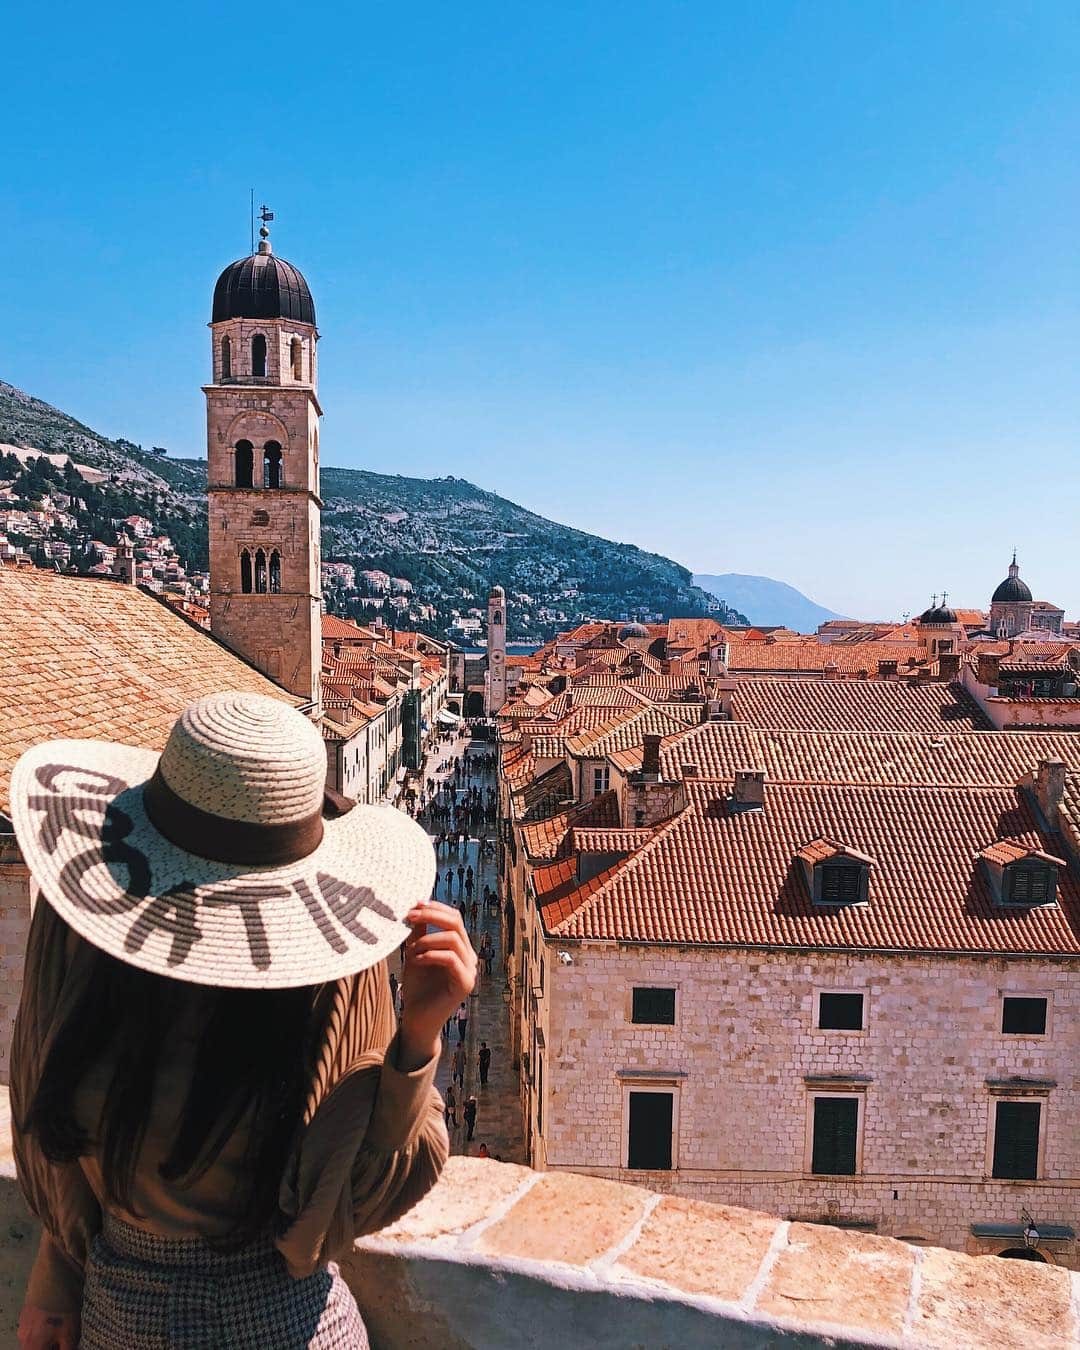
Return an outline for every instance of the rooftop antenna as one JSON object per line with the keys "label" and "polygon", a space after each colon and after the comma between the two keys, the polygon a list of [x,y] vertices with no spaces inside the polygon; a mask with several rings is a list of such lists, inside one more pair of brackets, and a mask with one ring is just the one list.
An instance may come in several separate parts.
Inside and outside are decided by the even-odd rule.
{"label": "rooftop antenna", "polygon": [[254,190],[252,186],[250,190],[250,212],[249,216],[250,224],[250,252],[253,256],[255,252],[254,232],[255,230],[254,221],[255,217],[254,208]]}

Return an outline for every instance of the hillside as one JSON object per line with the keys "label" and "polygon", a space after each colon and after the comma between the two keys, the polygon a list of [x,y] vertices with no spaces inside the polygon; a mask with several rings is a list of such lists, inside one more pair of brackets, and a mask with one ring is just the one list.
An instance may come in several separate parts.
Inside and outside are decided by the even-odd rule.
{"label": "hillside", "polygon": [[819,624],[841,616],[811,600],[789,584],[766,577],[741,574],[706,575],[696,574],[693,582],[710,594],[720,597],[743,613],[754,624],[786,627],[798,632],[814,632]]}
{"label": "hillside", "polygon": [[[669,559],[561,525],[459,478],[427,480],[322,466],[323,558],[385,573],[410,585],[396,588],[406,596],[394,611],[399,625],[421,622],[431,631],[448,633],[455,622],[481,612],[490,586],[498,581],[508,591],[512,640],[543,638],[581,619],[705,614],[712,598],[695,586],[688,570]],[[206,569],[206,462],[173,458],[163,451],[103,437],[64,413],[0,381],[0,441],[62,455],[107,474],[93,490],[79,527],[110,543],[109,522],[140,513],[170,537],[189,571]],[[335,611],[370,619],[388,604],[360,589],[343,586],[328,593],[328,602]],[[742,614],[722,609],[717,616],[723,622],[744,622]],[[69,539],[76,554],[84,541]]]}

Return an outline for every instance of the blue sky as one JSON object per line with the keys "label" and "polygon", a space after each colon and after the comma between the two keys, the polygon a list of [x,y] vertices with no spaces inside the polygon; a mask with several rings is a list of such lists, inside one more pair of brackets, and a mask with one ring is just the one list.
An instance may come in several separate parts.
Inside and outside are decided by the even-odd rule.
{"label": "blue sky", "polygon": [[0,375],[103,431],[202,455],[209,296],[218,270],[248,249],[248,187],[275,210],[274,247],[308,275],[320,314],[324,462],[419,475],[459,474],[559,520],[667,553],[699,571],[766,573],[789,581],[836,610],[873,617],[913,610],[944,586],[958,603],[985,604],[1016,543],[1034,592],[1080,613],[1080,558],[1073,544],[1080,496],[1080,264],[1080,12],[1075,3],[688,2],[474,3],[19,6],[5,17],[5,170],[0,182],[0,231],[5,277]]}

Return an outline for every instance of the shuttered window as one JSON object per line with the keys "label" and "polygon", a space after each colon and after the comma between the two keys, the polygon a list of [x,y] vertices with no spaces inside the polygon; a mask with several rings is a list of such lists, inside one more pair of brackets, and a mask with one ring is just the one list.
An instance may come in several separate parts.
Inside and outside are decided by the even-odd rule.
{"label": "shuttered window", "polygon": [[855,1097],[816,1097],[814,1101],[813,1140],[811,1172],[821,1175],[854,1175],[856,1170],[856,1157],[859,1099]]}
{"label": "shuttered window", "polygon": [[636,1024],[645,1024],[674,1025],[675,1021],[675,988],[635,987],[632,994],[632,1022]]}
{"label": "shuttered window", "polygon": [[1055,899],[1056,887],[1056,875],[1053,866],[1040,863],[1016,863],[1006,868],[1006,883],[1004,890],[1006,902],[1018,905],[1036,905],[1045,904]]}
{"label": "shuttered window", "polygon": [[859,993],[823,993],[819,997],[819,1020],[818,1025],[820,1029],[855,1030],[863,1030],[863,995]]}
{"label": "shuttered window", "polygon": [[674,1094],[670,1092],[631,1092],[629,1094],[629,1132],[628,1167],[632,1169],[670,1170],[672,1165],[672,1146]]}
{"label": "shuttered window", "polygon": [[1041,1109],[1039,1102],[1017,1102],[1001,1101],[996,1103],[996,1112],[992,1176],[1001,1179],[1036,1179],[1038,1167],[1038,1149]]}
{"label": "shuttered window", "polygon": [[1047,999],[1043,997],[1029,997],[1007,996],[1003,998],[1002,1032],[1008,1034],[1034,1036],[1042,1036],[1046,1034],[1047,1013]]}
{"label": "shuttered window", "polygon": [[843,864],[823,864],[821,871],[821,902],[826,903],[856,903],[861,901],[863,868],[859,865]]}

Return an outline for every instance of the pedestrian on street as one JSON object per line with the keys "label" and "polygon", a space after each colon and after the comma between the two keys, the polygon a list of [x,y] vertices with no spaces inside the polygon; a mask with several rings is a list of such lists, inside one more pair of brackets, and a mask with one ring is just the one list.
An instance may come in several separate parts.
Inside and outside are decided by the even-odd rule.
{"label": "pedestrian on street", "polygon": [[465,869],[460,863],[457,869],[458,885],[459,893],[464,889]]}
{"label": "pedestrian on street", "polygon": [[458,1033],[459,1045],[463,1044],[465,1040],[469,1014],[466,1002],[462,1001],[456,1014],[456,1018]]}
{"label": "pedestrian on street", "polygon": [[470,907],[470,928],[475,931],[478,919],[478,906],[477,901],[473,900]]}
{"label": "pedestrian on street", "polygon": [[446,898],[448,902],[452,892],[453,882],[453,871],[449,867],[445,875],[446,887]]}
{"label": "pedestrian on street", "polygon": [[467,1140],[472,1141],[476,1124],[478,1105],[476,1095],[470,1095],[465,1103],[463,1113],[465,1125],[467,1126]]}
{"label": "pedestrian on street", "polygon": [[456,1083],[463,1088],[464,1084],[466,1061],[464,1046],[459,1044],[454,1050],[451,1061],[452,1081]]}
{"label": "pedestrian on street", "polygon": [[455,1129],[458,1125],[457,1112],[457,1096],[452,1082],[447,1088],[445,1096],[445,1118],[448,1128],[452,1125]]}
{"label": "pedestrian on street", "polygon": [[471,900],[473,892],[474,886],[473,880],[471,876],[466,876],[465,883],[465,894],[467,899]]}
{"label": "pedestrian on street", "polygon": [[481,1089],[487,1085],[492,1055],[491,1049],[487,1045],[486,1041],[482,1041],[478,1055],[478,1066],[479,1078]]}
{"label": "pedestrian on street", "polygon": [[481,1158],[490,1158],[490,1154],[486,1143],[481,1143],[479,1147],[477,1156]]}

